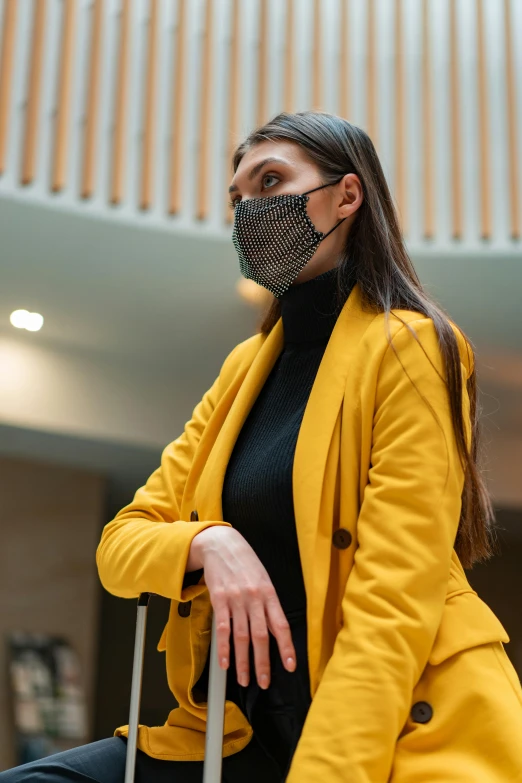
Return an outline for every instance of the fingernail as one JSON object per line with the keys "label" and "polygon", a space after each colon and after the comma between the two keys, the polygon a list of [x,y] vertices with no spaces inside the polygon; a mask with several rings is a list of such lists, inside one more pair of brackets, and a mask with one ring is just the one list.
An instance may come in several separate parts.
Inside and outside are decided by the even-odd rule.
{"label": "fingernail", "polygon": [[290,668],[294,668],[295,664],[295,662],[293,658],[292,657],[288,657],[286,663],[287,661],[287,666]]}
{"label": "fingernail", "polygon": [[246,687],[248,684],[248,677],[246,673],[242,673],[239,677],[239,684],[244,687]]}
{"label": "fingernail", "polygon": [[268,676],[266,675],[261,675],[260,682],[261,687],[265,689],[268,687]]}
{"label": "fingernail", "polygon": [[227,658],[222,658],[221,661],[221,666],[222,668],[226,668],[227,666]]}

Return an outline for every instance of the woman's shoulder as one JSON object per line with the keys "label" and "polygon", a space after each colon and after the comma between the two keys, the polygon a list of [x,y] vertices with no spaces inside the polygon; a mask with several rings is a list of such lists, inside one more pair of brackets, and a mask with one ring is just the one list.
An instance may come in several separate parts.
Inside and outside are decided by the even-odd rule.
{"label": "woman's shoulder", "polygon": [[[406,349],[412,339],[421,345],[425,352],[435,359],[440,353],[440,338],[433,319],[420,312],[406,309],[392,309],[387,319],[384,312],[377,314],[373,320],[367,336],[377,352],[385,353],[392,343],[396,350]],[[472,345],[468,338],[458,325],[448,317],[446,319],[455,337],[461,361],[465,368],[468,378],[474,367],[474,355]]]}

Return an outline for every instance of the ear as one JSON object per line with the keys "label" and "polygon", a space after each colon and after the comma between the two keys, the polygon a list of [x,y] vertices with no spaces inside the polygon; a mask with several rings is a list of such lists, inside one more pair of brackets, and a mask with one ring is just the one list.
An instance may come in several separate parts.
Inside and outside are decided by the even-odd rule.
{"label": "ear", "polygon": [[338,183],[340,200],[339,203],[338,214],[340,218],[345,218],[355,213],[362,203],[363,199],[363,189],[358,175],[354,173],[349,173]]}

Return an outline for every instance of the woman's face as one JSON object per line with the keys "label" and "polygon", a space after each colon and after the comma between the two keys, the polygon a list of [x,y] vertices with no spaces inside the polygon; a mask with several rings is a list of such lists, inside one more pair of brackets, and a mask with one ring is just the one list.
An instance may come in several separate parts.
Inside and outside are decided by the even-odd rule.
{"label": "woman's face", "polygon": [[[301,194],[323,183],[318,168],[307,156],[303,148],[294,142],[266,140],[255,145],[245,153],[232,180],[229,190],[231,204],[248,199],[287,194]],[[335,266],[345,245],[347,236],[363,197],[361,184],[357,174],[346,174],[340,182],[308,195],[307,212],[316,229],[326,234],[340,219],[345,219],[333,232],[320,243],[315,253],[295,279],[295,283],[305,282]]]}

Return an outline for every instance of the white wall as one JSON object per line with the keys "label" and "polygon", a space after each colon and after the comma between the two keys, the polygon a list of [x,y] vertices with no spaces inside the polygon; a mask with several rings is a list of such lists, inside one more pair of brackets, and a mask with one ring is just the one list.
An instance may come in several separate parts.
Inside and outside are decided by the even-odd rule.
{"label": "white wall", "polygon": [[141,370],[138,366],[118,364],[114,358],[62,350],[0,335],[0,421],[5,424],[72,434],[92,438],[154,446],[164,445],[178,435],[206,388],[202,388],[198,398],[198,380],[183,384],[171,373],[160,374],[157,367]]}

